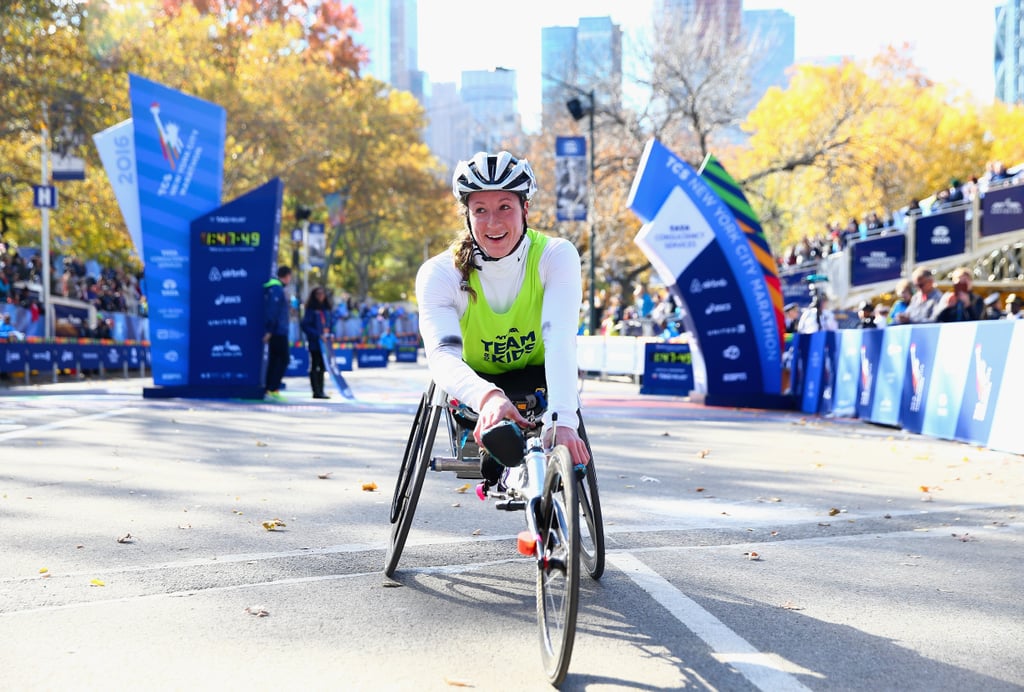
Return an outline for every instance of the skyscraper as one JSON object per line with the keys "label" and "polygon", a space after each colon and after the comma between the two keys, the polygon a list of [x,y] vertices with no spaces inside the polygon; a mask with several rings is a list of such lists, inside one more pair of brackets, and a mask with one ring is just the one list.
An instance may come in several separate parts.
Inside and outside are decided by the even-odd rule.
{"label": "skyscraper", "polygon": [[771,86],[776,86],[784,89],[788,82],[786,70],[792,66],[795,60],[795,18],[783,10],[745,10],[742,14],[744,40],[751,42],[754,58],[754,63],[751,75],[750,107],[755,106]]}
{"label": "skyscraper", "polygon": [[410,92],[422,102],[425,95],[425,77],[418,67],[418,24],[416,0],[351,0],[363,32],[354,35],[355,41],[368,47],[370,62],[362,72],[390,84],[395,88]]}
{"label": "skyscraper", "polygon": [[741,36],[742,20],[741,16],[742,8],[742,0],[661,0],[661,11],[663,17],[670,17],[681,26],[695,21],[710,27],[714,27],[721,32],[722,38],[729,41],[736,40]]}
{"label": "skyscraper", "polygon": [[1024,34],[1022,34],[1022,22],[1024,22],[1024,0],[1008,0],[1003,6],[995,8],[995,42],[994,49],[995,97],[1005,103],[1012,104],[1024,102]]}
{"label": "skyscraper", "polygon": [[541,36],[542,104],[542,122],[549,122],[565,113],[565,103],[568,98],[594,90],[599,100],[617,102],[621,99],[622,81],[622,32],[620,27],[612,22],[610,17],[580,18],[578,27],[543,27]]}

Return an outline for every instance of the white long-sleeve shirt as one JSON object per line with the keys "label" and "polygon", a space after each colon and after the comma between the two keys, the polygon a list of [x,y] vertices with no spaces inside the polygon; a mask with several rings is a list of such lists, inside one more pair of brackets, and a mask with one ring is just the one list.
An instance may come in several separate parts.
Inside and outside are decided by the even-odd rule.
{"label": "white long-sleeve shirt", "polygon": [[[545,426],[550,427],[551,413],[558,413],[558,425],[577,428],[579,423],[576,413],[578,408],[576,335],[582,299],[581,263],[577,249],[565,239],[551,237],[543,250],[538,268],[544,292],[541,320],[541,336],[545,351],[545,374],[548,390],[548,409],[544,417]],[[419,322],[429,368],[435,383],[450,395],[478,411],[484,396],[495,389],[495,385],[481,377],[462,360],[460,320],[467,308],[470,295],[461,288],[461,277],[455,266],[453,253],[449,250],[424,262],[417,274],[416,291],[419,310]],[[483,266],[478,271],[484,295],[480,297],[497,313],[508,311],[523,284],[530,241],[528,235],[511,255],[496,261],[480,262]]]}

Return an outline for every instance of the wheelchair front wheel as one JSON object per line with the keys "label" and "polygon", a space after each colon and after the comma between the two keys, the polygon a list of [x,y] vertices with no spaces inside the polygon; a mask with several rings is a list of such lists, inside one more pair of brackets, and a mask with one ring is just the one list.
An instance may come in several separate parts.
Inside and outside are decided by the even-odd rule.
{"label": "wheelchair front wheel", "polygon": [[413,519],[430,459],[441,409],[432,405],[435,385],[432,383],[422,397],[407,443],[392,500],[390,519],[392,526],[391,536],[386,552],[384,574],[390,578],[397,568]]}
{"label": "wheelchair front wheel", "polygon": [[571,457],[566,447],[558,445],[549,455],[539,509],[538,525],[543,551],[538,563],[537,590],[537,611],[543,667],[550,683],[556,687],[563,682],[568,670],[574,643],[579,597],[580,534],[576,478]]}

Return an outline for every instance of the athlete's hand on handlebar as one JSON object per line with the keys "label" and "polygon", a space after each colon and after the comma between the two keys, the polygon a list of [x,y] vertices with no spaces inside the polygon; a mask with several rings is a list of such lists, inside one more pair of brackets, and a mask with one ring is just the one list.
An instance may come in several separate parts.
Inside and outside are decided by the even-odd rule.
{"label": "athlete's hand on handlebar", "polygon": [[495,390],[485,395],[478,415],[478,419],[474,431],[474,438],[477,444],[482,446],[482,435],[484,431],[506,419],[512,420],[522,428],[528,428],[532,425],[519,411],[511,401],[499,390]]}

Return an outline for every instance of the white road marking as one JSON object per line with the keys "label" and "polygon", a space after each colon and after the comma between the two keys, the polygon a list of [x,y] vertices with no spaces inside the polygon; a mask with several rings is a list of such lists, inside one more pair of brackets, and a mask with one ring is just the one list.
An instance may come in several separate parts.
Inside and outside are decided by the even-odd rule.
{"label": "white road marking", "polygon": [[785,671],[796,666],[775,655],[762,653],[707,611],[630,553],[609,553],[607,559],[639,586],[710,647],[715,658],[736,668],[753,685],[762,690],[776,692],[780,691],[809,692],[797,679]]}
{"label": "white road marking", "polygon": [[138,409],[132,407],[115,409],[110,411],[71,418],[65,418],[41,425],[28,427],[0,433],[0,440],[4,440],[42,433],[62,428],[75,426],[88,421],[113,417],[133,412]]}

